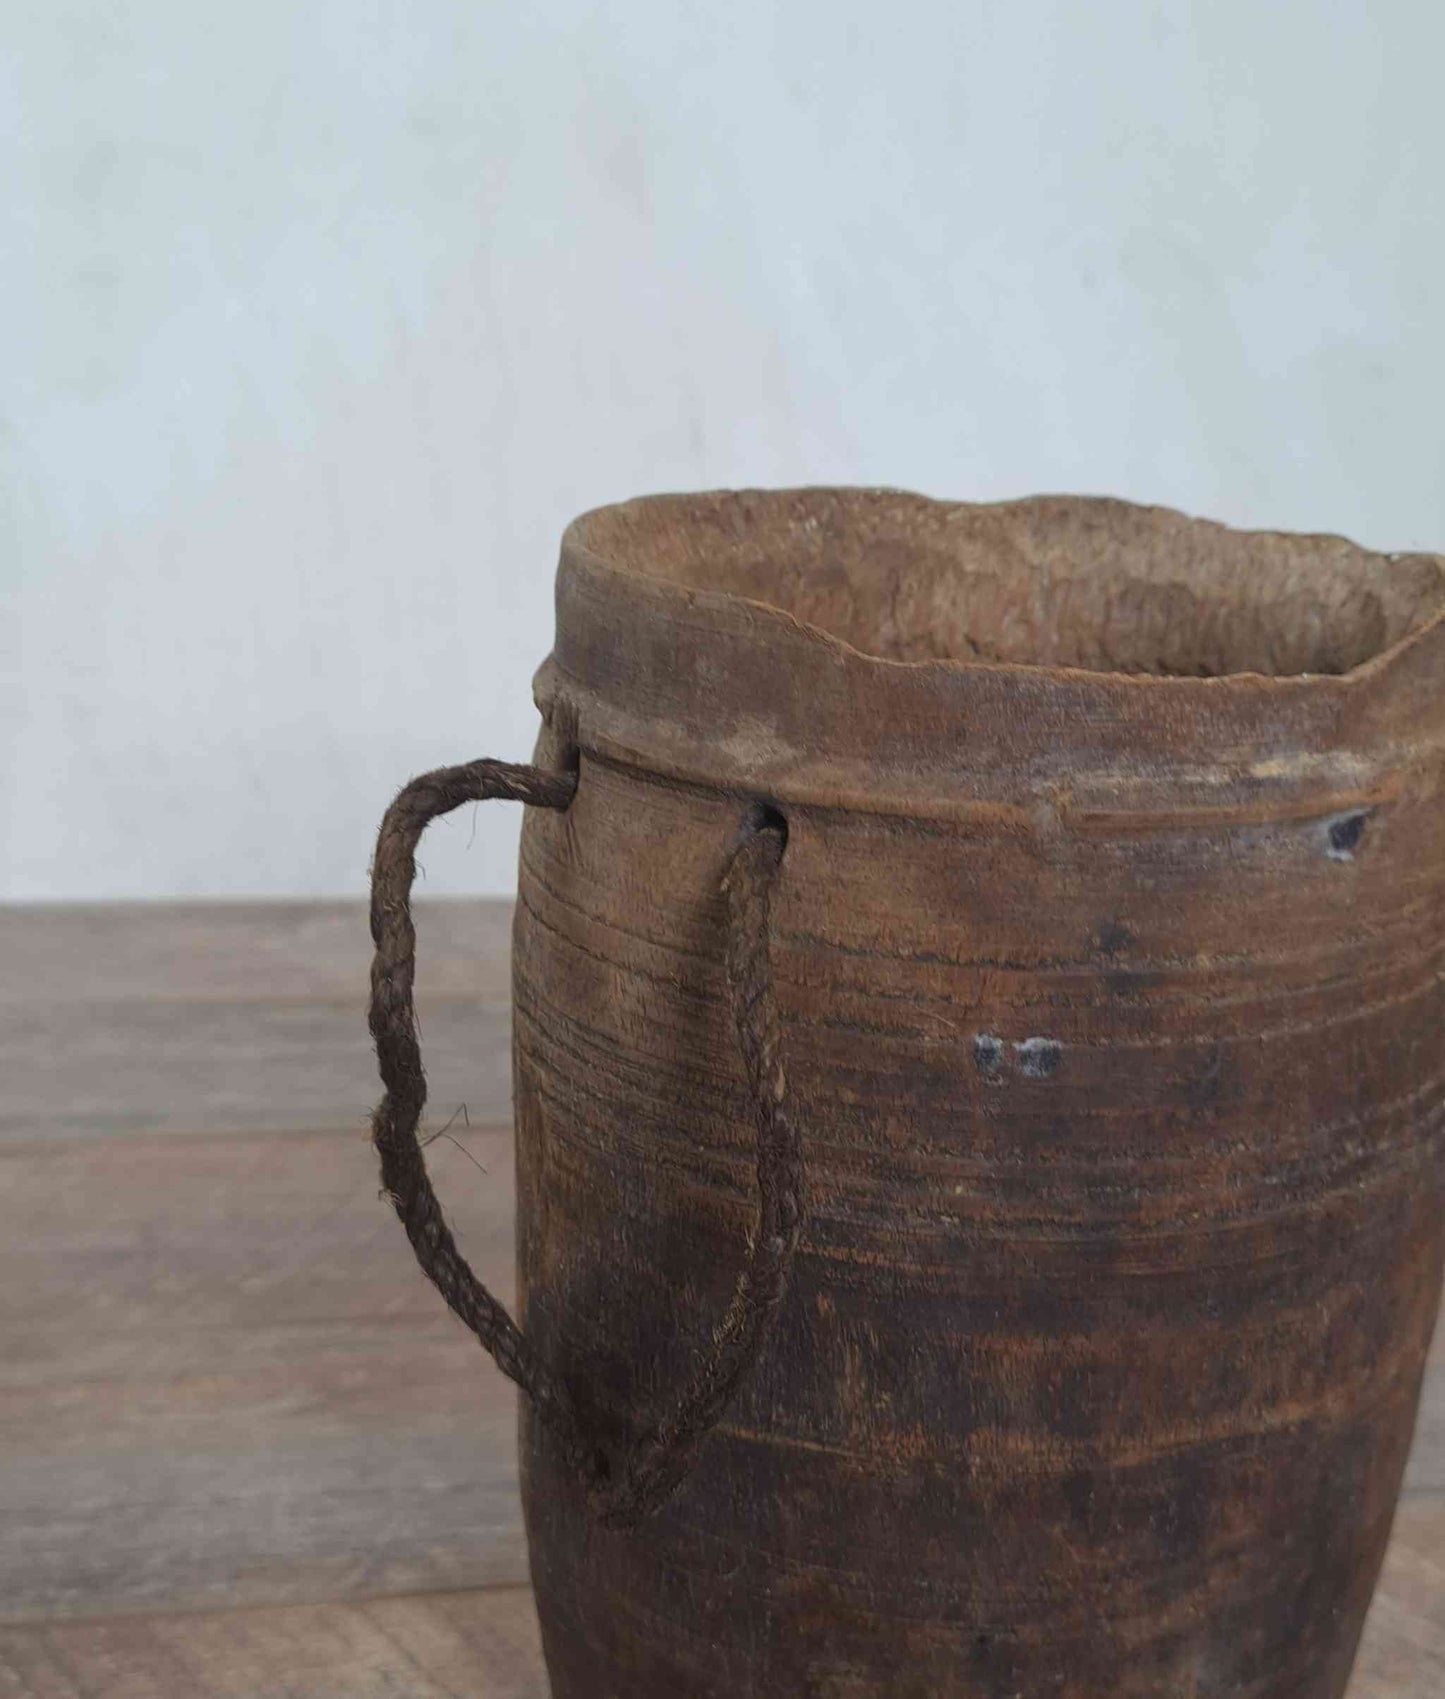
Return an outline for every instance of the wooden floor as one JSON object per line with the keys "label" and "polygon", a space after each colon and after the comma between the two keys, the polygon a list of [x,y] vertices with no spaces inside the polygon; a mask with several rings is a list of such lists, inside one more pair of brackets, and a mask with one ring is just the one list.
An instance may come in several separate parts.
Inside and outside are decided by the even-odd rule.
{"label": "wooden floor", "polygon": [[[420,1276],[378,1189],[365,1124],[375,1085],[362,1012],[368,943],[356,904],[0,909],[0,1598],[0,1696],[53,1699],[545,1699],[516,1494],[513,1395]],[[421,910],[422,1017],[435,1113],[430,1158],[468,1254],[499,1290],[511,1288],[511,1154],[507,1115],[506,908],[449,902]],[[1437,1352],[1397,1532],[1349,1699],[1441,1699],[1445,1692],[1445,1355]]]}

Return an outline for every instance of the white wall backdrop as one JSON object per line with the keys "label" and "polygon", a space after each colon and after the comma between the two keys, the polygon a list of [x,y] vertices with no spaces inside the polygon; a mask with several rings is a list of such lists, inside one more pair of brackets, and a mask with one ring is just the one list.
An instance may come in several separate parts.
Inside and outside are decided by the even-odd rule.
{"label": "white wall backdrop", "polygon": [[[418,768],[486,753],[525,759],[534,730],[528,678],[550,644],[552,572],[560,527],[578,509],[647,489],[865,480],[983,499],[1043,489],[1117,492],[1252,524],[1343,530],[1380,547],[1445,547],[1445,237],[1439,97],[1445,11],[1417,0],[1109,0],[941,0],[905,5],[451,0],[248,0],[244,6],[13,0],[3,12],[0,387],[4,512],[3,885],[8,898],[359,893],[376,818],[396,784]],[[516,814],[500,804],[432,829],[425,890],[502,891],[512,885]]]}

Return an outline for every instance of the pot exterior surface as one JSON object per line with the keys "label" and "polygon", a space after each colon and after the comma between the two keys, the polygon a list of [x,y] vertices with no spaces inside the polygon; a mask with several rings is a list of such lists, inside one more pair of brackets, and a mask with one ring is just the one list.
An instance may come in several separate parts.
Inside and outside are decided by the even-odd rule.
{"label": "pot exterior surface", "polygon": [[771,944],[791,1098],[806,1152],[806,1226],[791,1285],[761,1360],[674,1497],[633,1530],[599,1526],[542,1427],[523,1409],[523,1473],[533,1578],[557,1698],[1340,1699],[1375,1583],[1404,1469],[1445,1260],[1445,918],[1438,632],[1362,674],[1315,680],[1133,679],[1015,667],[892,667],[828,644],[769,607],[677,593],[610,570],[569,534],[559,592],[558,648],[539,679],[544,760],[579,751],[580,786],[566,814],[530,813],[524,826],[514,954],[519,1270],[524,1326],[607,1441],[620,1447],[666,1408],[727,1308],[753,1217],[752,1124],[726,1009],[719,874],[749,796],[766,797],[788,820]]}

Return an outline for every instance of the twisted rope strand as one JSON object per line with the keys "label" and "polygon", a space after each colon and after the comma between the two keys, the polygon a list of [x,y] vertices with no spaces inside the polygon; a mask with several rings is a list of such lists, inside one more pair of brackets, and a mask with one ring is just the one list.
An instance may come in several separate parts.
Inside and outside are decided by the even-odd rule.
{"label": "twisted rope strand", "polygon": [[429,822],[469,801],[503,798],[565,811],[576,792],[576,775],[484,760],[424,774],[402,789],[382,820],[372,872],[371,933],[375,945],[369,1022],[385,1092],[371,1122],[383,1183],[423,1270],[501,1368],[530,1398],[582,1483],[600,1519],[610,1526],[631,1527],[676,1491],[704,1439],[756,1359],[783,1296],[802,1220],[802,1165],[799,1138],[789,1119],[768,948],[770,897],[787,838],[781,820],[758,809],[749,813],[723,879],[728,919],[726,967],[730,1001],[756,1122],[759,1213],[735,1293],[706,1356],[672,1410],[642,1438],[616,1470],[588,1440],[564,1383],[544,1365],[509,1315],[475,1275],[456,1244],[431,1183],[417,1135],[427,1095],[414,1006],[416,937],[410,909],[417,843]]}
{"label": "twisted rope strand", "polygon": [[607,1525],[631,1526],[667,1499],[680,1484],[702,1442],[756,1360],[783,1296],[802,1220],[802,1171],[800,1141],[786,1111],[786,1086],[768,950],[771,893],[785,847],[786,831],[781,823],[754,816],[744,822],[742,835],[722,880],[728,915],[726,970],[731,1006],[745,1068],[757,1131],[758,1220],[749,1240],[746,1263],[708,1354],[672,1410],[637,1447],[616,1489],[603,1497],[598,1513]]}
{"label": "twisted rope strand", "polygon": [[379,1154],[382,1183],[404,1227],[421,1268],[506,1374],[527,1394],[574,1464],[581,1465],[577,1419],[565,1387],[543,1365],[511,1318],[474,1273],[455,1242],[431,1183],[417,1136],[427,1094],[414,1005],[416,938],[410,907],[417,844],[428,823],[468,802],[501,798],[562,810],[568,806],[576,789],[576,775],[545,773],[532,767],[482,760],[421,775],[402,789],[383,818],[373,862],[370,921],[374,946],[369,1023],[385,1092],[372,1118],[373,1141]]}

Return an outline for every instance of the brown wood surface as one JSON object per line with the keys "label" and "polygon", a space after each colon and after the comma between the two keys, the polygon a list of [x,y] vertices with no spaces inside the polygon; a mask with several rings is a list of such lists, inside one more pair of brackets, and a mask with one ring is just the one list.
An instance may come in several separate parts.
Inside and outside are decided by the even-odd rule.
{"label": "brown wood surface", "polygon": [[[537,678],[540,769],[573,773],[566,806],[528,809],[522,830],[514,968],[519,1287],[531,1357],[582,1409],[587,1446],[530,1401],[523,1417],[521,1480],[543,1644],[556,1699],[783,1699],[1344,1699],[1404,1479],[1445,1271],[1445,861],[1445,558],[1373,556],[1337,539],[1245,533],[1124,502],[1065,496],[972,506],[877,490],[817,489],[647,497],[580,517],[562,538],[554,651]],[[806,1219],[773,1330],[677,1495],[636,1531],[595,1525],[577,1463],[601,1453],[608,1479],[666,1415],[727,1314],[759,1172],[768,1172],[729,1010],[760,995],[721,965],[741,948],[718,889],[743,811],[763,805],[787,830],[769,930],[787,1116],[801,1132]]]}
{"label": "brown wood surface", "polygon": [[[354,903],[34,906],[0,910],[0,1079],[0,1142],[79,1133],[237,1131],[364,1127],[375,1072],[363,1012],[370,954],[364,915]],[[425,1038],[434,1107],[466,1105],[473,1123],[509,1122],[507,945],[509,904],[425,903]]]}
{"label": "brown wood surface", "polygon": [[[6,1082],[0,1170],[0,1695],[22,1699],[391,1699],[541,1699],[545,1695],[516,1500],[512,1393],[423,1281],[377,1189],[364,1123],[374,1086],[360,1018],[368,948],[359,904],[0,910],[0,1061]],[[485,1175],[447,1139],[431,1148],[439,1185],[479,1272],[511,1294],[512,1141],[495,1108],[506,1100],[506,906],[458,903],[421,906],[421,1007],[440,1123],[465,1101],[472,1124],[451,1127]],[[1350,1699],[1436,1699],[1445,1688],[1445,1358],[1437,1347],[1397,1528]],[[42,1035],[40,1056],[16,1035]]]}
{"label": "brown wood surface", "polygon": [[0,1627],[0,1693],[35,1699],[386,1699],[547,1699],[534,1615],[526,1588],[499,1588],[482,1592],[442,1593],[367,1601]]}

